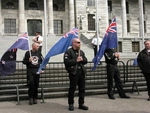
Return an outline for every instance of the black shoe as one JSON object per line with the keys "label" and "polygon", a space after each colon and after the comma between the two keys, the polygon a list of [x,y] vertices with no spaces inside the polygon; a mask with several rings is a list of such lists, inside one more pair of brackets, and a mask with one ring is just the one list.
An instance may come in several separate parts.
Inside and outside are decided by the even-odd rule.
{"label": "black shoe", "polygon": [[149,101],[150,101],[150,97],[146,100]]}
{"label": "black shoe", "polygon": [[29,105],[32,105],[33,103],[33,98],[30,98],[29,101]]}
{"label": "black shoe", "polygon": [[73,104],[70,104],[69,107],[70,108],[67,110],[72,111],[74,110],[74,108]]}
{"label": "black shoe", "polygon": [[82,104],[83,105],[79,105],[79,109],[86,110],[90,109],[86,106]]}
{"label": "black shoe", "polygon": [[124,98],[129,99],[131,97],[129,96],[125,95],[120,98]]}
{"label": "black shoe", "polygon": [[109,99],[115,100],[115,97],[113,96],[109,96]]}
{"label": "black shoe", "polygon": [[37,99],[34,99],[33,102],[33,104],[37,104]]}

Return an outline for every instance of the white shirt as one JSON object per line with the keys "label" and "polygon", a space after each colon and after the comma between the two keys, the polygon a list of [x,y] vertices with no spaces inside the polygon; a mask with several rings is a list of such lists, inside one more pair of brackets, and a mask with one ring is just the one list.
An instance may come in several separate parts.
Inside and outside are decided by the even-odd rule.
{"label": "white shirt", "polygon": [[[97,45],[97,37],[95,37],[93,38],[91,43],[95,45]],[[98,37],[99,45],[101,45],[102,40],[103,39],[99,38]]]}

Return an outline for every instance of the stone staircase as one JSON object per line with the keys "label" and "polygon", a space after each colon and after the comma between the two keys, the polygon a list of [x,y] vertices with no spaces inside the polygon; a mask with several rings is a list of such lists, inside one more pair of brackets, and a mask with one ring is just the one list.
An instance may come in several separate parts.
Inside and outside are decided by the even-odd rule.
{"label": "stone staircase", "polygon": [[[68,73],[66,71],[62,62],[56,63],[58,62],[53,62],[48,64],[48,66],[43,74],[41,74],[40,80],[39,95],[39,99],[43,100],[43,102],[45,98],[67,97],[67,93],[69,85]],[[7,76],[0,76],[0,101],[11,101],[9,100],[16,101],[24,100],[28,99],[28,89],[26,83],[26,70],[25,65],[21,64],[18,60],[17,65],[17,70],[14,74]],[[93,63],[89,62],[86,66],[87,71],[86,80],[86,95],[93,95],[106,94],[107,92],[107,88],[106,71],[105,64],[103,61],[103,65],[98,65],[97,69],[95,71],[91,71],[92,66],[93,68]],[[128,92],[132,92],[132,89],[133,85],[137,85],[139,91],[144,91],[146,90],[146,86],[144,78],[141,74],[137,74],[139,69],[138,68],[136,73],[135,70],[131,70],[128,74],[129,74],[128,78],[129,80],[124,79],[125,73],[124,66],[120,64],[119,67],[121,75],[121,78],[124,84],[123,83],[124,89]],[[137,84],[133,84],[135,80],[135,74],[137,78],[141,78],[135,83]],[[137,92],[137,90],[135,86],[133,90],[133,91]],[[75,95],[79,94],[76,90]]]}

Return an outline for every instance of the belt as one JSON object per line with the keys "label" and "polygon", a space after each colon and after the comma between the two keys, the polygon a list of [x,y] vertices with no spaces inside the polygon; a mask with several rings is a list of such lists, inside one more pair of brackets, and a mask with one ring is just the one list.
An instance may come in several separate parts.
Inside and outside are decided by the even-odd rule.
{"label": "belt", "polygon": [[38,67],[28,67],[28,69],[38,69]]}

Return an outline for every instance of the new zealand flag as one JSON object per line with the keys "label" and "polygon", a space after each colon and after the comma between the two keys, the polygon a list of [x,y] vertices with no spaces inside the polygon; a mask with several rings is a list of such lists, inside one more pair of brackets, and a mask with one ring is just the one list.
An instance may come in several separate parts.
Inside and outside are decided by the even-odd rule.
{"label": "new zealand flag", "polygon": [[29,50],[29,46],[28,33],[26,32],[21,36],[20,36],[16,42],[5,52],[0,61],[0,76],[3,76],[11,74],[15,72],[16,70],[16,57],[17,49],[25,50]]}
{"label": "new zealand flag", "polygon": [[16,71],[16,55],[17,49],[15,48],[6,52],[5,53],[2,57],[1,59],[0,68],[0,75],[4,76],[12,73]]}

